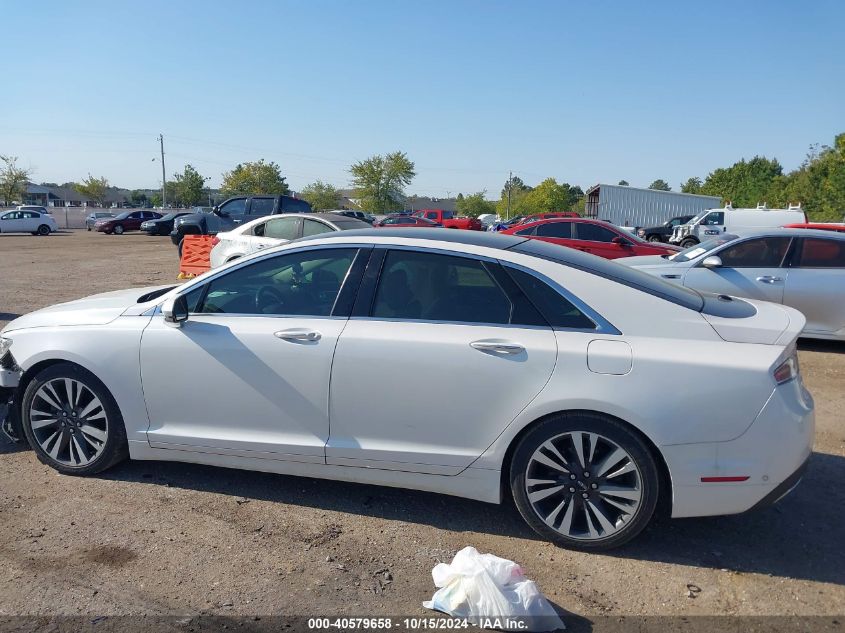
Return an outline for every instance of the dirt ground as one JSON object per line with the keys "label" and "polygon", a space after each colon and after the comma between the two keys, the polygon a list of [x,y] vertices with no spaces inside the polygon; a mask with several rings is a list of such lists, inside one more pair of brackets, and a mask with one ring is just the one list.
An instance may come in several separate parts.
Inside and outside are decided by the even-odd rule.
{"label": "dirt ground", "polygon": [[[801,487],[775,507],[743,516],[667,521],[654,525],[631,545],[603,556],[569,552],[538,539],[520,520],[514,509],[432,494],[190,465],[149,462],[126,463],[93,479],[63,476],[40,464],[31,452],[0,440],[0,614],[101,615],[119,614],[346,615],[429,615],[419,604],[432,595],[431,568],[466,545],[520,562],[551,600],[569,613],[588,619],[610,614],[651,615],[739,614],[744,615],[833,615],[845,613],[845,419],[845,344],[803,343],[800,357],[805,380],[817,403],[816,452]],[[106,290],[176,282],[177,258],[169,239],[136,234],[114,236],[76,231],[44,237],[0,235],[0,325],[33,309]]]}

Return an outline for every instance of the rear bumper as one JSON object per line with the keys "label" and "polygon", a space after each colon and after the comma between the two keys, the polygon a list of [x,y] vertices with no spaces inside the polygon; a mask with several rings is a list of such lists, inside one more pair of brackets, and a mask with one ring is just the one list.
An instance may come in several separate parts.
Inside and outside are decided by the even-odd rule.
{"label": "rear bumper", "polygon": [[[774,388],[770,397],[746,432],[732,441],[668,446],[661,447],[672,481],[673,502],[672,517],[687,517],[738,514],[773,503],[790,491],[799,481],[812,451],[815,421],[813,400],[799,379]],[[742,481],[702,481],[702,478],[716,478],[720,477],[747,477]]]}

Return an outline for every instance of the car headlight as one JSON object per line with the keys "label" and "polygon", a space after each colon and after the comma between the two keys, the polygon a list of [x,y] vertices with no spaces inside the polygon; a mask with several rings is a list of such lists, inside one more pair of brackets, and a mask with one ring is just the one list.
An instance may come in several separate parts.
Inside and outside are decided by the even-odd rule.
{"label": "car headlight", "polygon": [[0,357],[3,357],[9,350],[12,344],[12,339],[5,337],[0,336]]}

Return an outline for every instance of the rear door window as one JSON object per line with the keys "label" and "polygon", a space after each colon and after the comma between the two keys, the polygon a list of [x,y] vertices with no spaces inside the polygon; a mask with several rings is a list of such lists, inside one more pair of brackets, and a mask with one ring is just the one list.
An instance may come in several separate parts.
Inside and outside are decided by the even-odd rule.
{"label": "rear door window", "polygon": [[803,268],[845,268],[845,240],[831,240],[820,238],[803,238],[798,251],[795,266]]}
{"label": "rear door window", "polygon": [[617,235],[612,231],[604,227],[588,223],[575,223],[574,239],[598,242],[610,243]]}
{"label": "rear door window", "polygon": [[275,202],[275,198],[264,198],[254,197],[251,202],[250,213],[252,215],[270,215],[273,211]]}
{"label": "rear door window", "polygon": [[505,269],[546,319],[554,327],[573,329],[596,329],[596,324],[570,301],[549,285],[533,275],[518,269],[505,265]]}
{"label": "rear door window", "polygon": [[256,226],[254,230],[254,234],[269,238],[291,240],[299,238],[299,226],[300,218],[296,217],[279,217],[271,219],[264,223]]}
{"label": "rear door window", "polygon": [[385,259],[376,292],[371,316],[378,318],[493,324],[509,324],[511,319],[512,304],[508,296],[481,262],[475,259],[430,253],[397,250],[389,252]]}
{"label": "rear door window", "polygon": [[311,236],[334,231],[334,228],[327,224],[313,219],[304,219],[303,232],[303,236]]}
{"label": "rear door window", "polygon": [[538,225],[536,228],[536,235],[539,237],[549,237],[567,239],[572,238],[572,222],[549,222],[549,223]]}

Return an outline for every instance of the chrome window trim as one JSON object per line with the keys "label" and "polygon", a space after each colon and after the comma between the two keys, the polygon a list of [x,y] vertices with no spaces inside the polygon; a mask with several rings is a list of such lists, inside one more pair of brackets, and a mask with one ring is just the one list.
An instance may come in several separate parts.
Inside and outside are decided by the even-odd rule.
{"label": "chrome window trim", "polygon": [[569,328],[557,326],[552,326],[553,331],[592,333],[606,335],[621,335],[622,333],[606,319],[582,300],[555,281],[544,274],[520,264],[503,260],[499,260],[500,265],[507,267],[511,266],[525,273],[533,276],[550,287],[572,304],[596,325],[595,329],[579,328]]}

